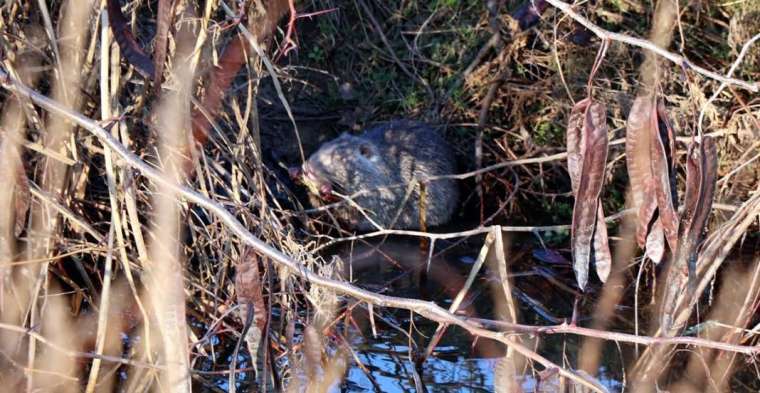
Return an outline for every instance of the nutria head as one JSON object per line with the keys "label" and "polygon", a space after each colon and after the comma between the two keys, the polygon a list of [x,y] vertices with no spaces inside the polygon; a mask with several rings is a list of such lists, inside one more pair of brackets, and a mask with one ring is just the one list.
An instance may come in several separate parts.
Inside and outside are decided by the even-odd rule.
{"label": "nutria head", "polygon": [[326,202],[331,202],[339,199],[337,195],[350,196],[360,191],[367,190],[373,186],[377,187],[389,184],[393,177],[376,141],[372,141],[360,136],[344,133],[337,138],[324,144],[303,163],[301,174],[301,180],[311,193],[319,197]]}
{"label": "nutria head", "polygon": [[[308,187],[311,203],[317,206],[341,200],[348,196],[351,200],[333,208],[329,212],[352,229],[366,231],[382,228],[420,228],[420,207],[424,206],[426,226],[439,225],[449,220],[457,204],[458,194],[456,182],[452,179],[433,181],[425,181],[431,177],[454,173],[454,157],[446,141],[432,128],[422,123],[408,122],[391,122],[368,129],[360,136],[344,134],[324,144],[298,169],[291,171],[291,175]],[[425,189],[425,202],[420,202],[420,192]]]}

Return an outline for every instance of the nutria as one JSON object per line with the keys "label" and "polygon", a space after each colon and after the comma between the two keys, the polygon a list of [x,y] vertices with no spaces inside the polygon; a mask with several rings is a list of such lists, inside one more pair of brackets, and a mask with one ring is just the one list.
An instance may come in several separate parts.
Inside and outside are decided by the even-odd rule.
{"label": "nutria", "polygon": [[352,199],[331,211],[352,230],[369,231],[378,227],[400,229],[420,229],[420,199],[421,189],[425,194],[425,227],[431,227],[446,223],[451,217],[458,203],[458,185],[454,179],[426,180],[431,177],[453,174],[456,168],[454,155],[450,147],[437,130],[426,124],[404,120],[385,123],[371,128],[358,136],[345,133],[335,139],[325,143],[303,164],[299,177],[309,189],[312,203],[318,205],[341,200],[352,195]]}

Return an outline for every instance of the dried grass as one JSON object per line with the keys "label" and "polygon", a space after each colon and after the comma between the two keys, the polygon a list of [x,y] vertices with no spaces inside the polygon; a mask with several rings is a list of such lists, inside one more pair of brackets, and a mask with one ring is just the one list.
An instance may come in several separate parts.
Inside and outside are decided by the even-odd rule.
{"label": "dried grass", "polygon": [[[446,134],[458,149],[463,172],[512,160],[521,164],[499,166],[464,178],[463,223],[497,224],[549,234],[543,226],[570,222],[570,185],[565,166],[564,125],[573,101],[581,97],[595,51],[571,42],[577,32],[561,13],[546,12],[536,28],[520,32],[505,14],[517,6],[508,1],[496,15],[475,2],[433,2],[321,1],[298,4],[298,13],[339,10],[296,21],[298,51],[282,55],[283,31],[269,44],[270,65],[248,50],[242,75],[231,79],[206,147],[189,159],[193,97],[204,97],[224,47],[233,40],[232,20],[210,0],[197,9],[198,16],[178,11],[169,48],[168,79],[158,100],[109,39],[100,4],[8,1],[0,9],[4,71],[68,108],[100,120],[116,139],[175,182],[183,182],[223,206],[250,231],[309,270],[336,280],[343,267],[315,252],[329,244],[356,239],[337,228],[327,214],[304,210],[278,166],[296,163],[338,128],[356,130],[377,119],[415,117],[446,125]],[[364,308],[264,257],[260,261],[266,311],[279,316],[268,320],[257,363],[230,372],[232,353],[243,331],[234,286],[235,266],[247,248],[219,218],[141,176],[90,134],[80,131],[70,120],[30,105],[27,98],[4,91],[0,144],[0,292],[0,383],[14,391],[104,391],[189,390],[242,374],[242,386],[295,391],[329,391],[358,358],[352,347],[352,310]],[[757,229],[758,201],[760,113],[756,97],[733,87],[706,105],[717,84],[663,64],[658,77],[678,134],[685,139],[695,131],[697,115],[705,105],[704,131],[718,134],[720,163],[716,201],[737,212],[712,211],[712,236],[704,247],[698,299],[682,299],[679,317],[685,325],[716,319],[724,325],[698,337],[718,342],[746,346],[757,344]],[[641,51],[614,43],[594,82],[598,100],[608,102],[611,148],[602,198],[607,215],[624,210],[625,182],[623,150],[619,143],[631,101],[641,85]],[[739,373],[754,373],[741,355],[681,344],[678,352],[638,353],[641,380],[684,391],[706,386],[719,392],[737,388]],[[725,70],[750,36],[743,22],[753,10],[710,4],[707,10],[684,9],[673,29],[677,51],[709,69]],[[654,307],[644,307],[653,285],[636,291],[635,251],[625,224],[615,232],[613,273],[599,293],[582,297],[594,306],[592,328],[597,332],[621,329],[631,318],[617,306],[633,306],[648,321]],[[536,374],[552,362],[524,348],[540,348],[543,331],[534,331],[536,343],[523,333],[489,325],[473,325],[515,345],[499,363],[499,380],[516,389],[520,374]],[[650,12],[637,1],[578,6],[594,22],[645,37]],[[508,260],[500,230],[489,260],[499,271],[491,286],[504,322],[518,323],[519,284],[506,279]],[[561,375],[596,386],[573,368],[596,374],[611,340],[588,336]],[[20,237],[15,236],[15,173],[24,167],[32,188],[30,219]],[[130,2],[124,9],[140,42],[147,42],[153,31],[145,2]],[[750,55],[734,77],[758,81],[757,58]],[[383,315],[381,306],[368,306],[372,329]],[[294,142],[292,120],[298,123],[299,144]],[[656,336],[655,326],[637,330]],[[192,162],[192,177],[185,178],[187,163]],[[472,146],[482,145],[477,163]],[[730,273],[720,266],[741,265]],[[562,248],[561,236],[549,246]],[[686,149],[678,145],[679,163]],[[483,227],[472,235],[496,230]]]}

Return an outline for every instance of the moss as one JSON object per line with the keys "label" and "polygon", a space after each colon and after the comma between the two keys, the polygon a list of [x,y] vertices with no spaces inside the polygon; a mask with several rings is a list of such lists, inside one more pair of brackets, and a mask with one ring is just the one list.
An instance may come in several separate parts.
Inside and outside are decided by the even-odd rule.
{"label": "moss", "polygon": [[547,121],[538,124],[534,130],[533,135],[533,140],[536,144],[543,145],[560,145],[564,144],[565,135],[564,137],[565,129],[555,123]]}
{"label": "moss", "polygon": [[404,97],[401,104],[406,111],[410,112],[416,110],[419,106],[423,104],[423,101],[420,95],[420,92],[416,90],[412,90],[407,94]]}

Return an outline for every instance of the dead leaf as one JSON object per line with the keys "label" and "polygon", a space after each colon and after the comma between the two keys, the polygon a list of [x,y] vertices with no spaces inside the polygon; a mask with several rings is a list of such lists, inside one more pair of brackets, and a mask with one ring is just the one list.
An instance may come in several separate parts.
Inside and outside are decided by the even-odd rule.
{"label": "dead leaf", "polygon": [[673,250],[677,248],[678,234],[678,220],[676,212],[675,163],[675,136],[668,120],[663,104],[652,95],[642,95],[637,97],[630,111],[626,127],[626,156],[630,185],[632,206],[637,212],[636,240],[639,246],[645,250],[645,255],[655,263],[659,263],[665,255],[665,242]]}
{"label": "dead leaf", "polygon": [[[659,226],[660,232],[662,229],[656,214],[657,210],[657,201],[654,189],[654,181],[650,175],[643,187],[646,197],[642,202],[638,209],[637,218],[638,226],[637,224],[636,235],[637,242],[642,249],[646,249],[645,245],[648,245],[651,240],[650,236],[655,226]],[[664,232],[662,232],[662,239],[656,238],[664,243]],[[656,263],[660,263],[657,259]]]}
{"label": "dead leaf", "polygon": [[129,28],[127,19],[123,14],[118,0],[107,0],[107,6],[108,16],[111,30],[126,60],[143,76],[148,79],[153,79],[155,74],[155,69],[152,60],[145,53],[136,41]]}
{"label": "dead leaf", "polygon": [[[609,247],[609,243],[606,224],[601,202],[599,201],[597,211],[597,222],[595,228],[593,242],[593,257],[596,273],[602,283],[606,282],[611,271],[612,259]],[[602,178],[603,174],[604,168],[602,168]],[[606,151],[607,146],[605,146]]]}
{"label": "dead leaf", "polygon": [[154,88],[156,92],[160,91],[162,82],[164,65],[165,66],[168,43],[168,34],[172,19],[172,13],[174,6],[174,0],[159,0],[158,5],[157,25],[154,46]]}
{"label": "dead leaf", "polygon": [[606,118],[606,109],[604,105],[593,102],[588,98],[577,103],[571,111],[567,132],[568,168],[575,197],[571,234],[571,246],[573,254],[573,265],[579,287],[584,290],[588,280],[588,265],[593,259],[597,268],[597,274],[602,281],[606,281],[611,265],[611,260],[603,211],[599,199],[603,185],[608,146]]}
{"label": "dead leaf", "polygon": [[701,241],[710,213],[717,180],[717,148],[712,138],[706,136],[701,143],[693,142],[689,148],[687,160],[686,190],[684,200],[684,208],[681,218],[681,225],[679,239],[678,263],[685,261],[688,265],[690,283],[692,282],[696,273],[696,262],[698,247]]}
{"label": "dead leaf", "polygon": [[662,225],[666,240],[671,250],[677,250],[679,221],[676,208],[677,202],[675,183],[675,137],[672,129],[667,119],[663,105],[659,103],[656,111],[651,115],[650,120],[653,124],[650,128],[651,136],[650,143],[651,159],[650,163],[654,189],[657,200],[657,212]]}
{"label": "dead leaf", "polygon": [[[641,214],[641,208],[648,199],[648,185],[651,179],[650,156],[650,129],[651,125],[650,118],[651,114],[654,109],[654,97],[643,95],[636,98],[629,113],[626,126],[626,157],[633,208],[639,211],[639,219],[648,217]],[[646,233],[642,236],[636,236],[641,247],[645,246]],[[650,216],[644,224],[639,220],[639,227],[648,228]]]}
{"label": "dead leaf", "polygon": [[[243,254],[236,266],[235,286],[237,302],[241,309],[240,318],[244,325],[250,324],[244,338],[252,360],[252,364],[256,365],[257,352],[266,327],[268,316],[268,311],[263,299],[262,280],[258,267],[259,259],[257,254],[251,249],[247,249]],[[253,316],[248,314],[253,312]]]}
{"label": "dead leaf", "polygon": [[669,336],[680,330],[683,326],[673,326],[680,299],[684,297],[684,291],[688,291],[687,297],[692,297],[696,286],[696,269],[699,248],[710,213],[717,179],[717,149],[713,139],[706,136],[701,143],[693,141],[688,150],[687,163],[686,189],[684,200],[684,209],[680,219],[678,247],[674,260],[668,271],[660,318],[661,327]]}
{"label": "dead leaf", "polygon": [[665,244],[664,231],[661,222],[657,218],[652,224],[648,234],[646,234],[646,239],[645,256],[658,265],[663,259],[665,252]]}

